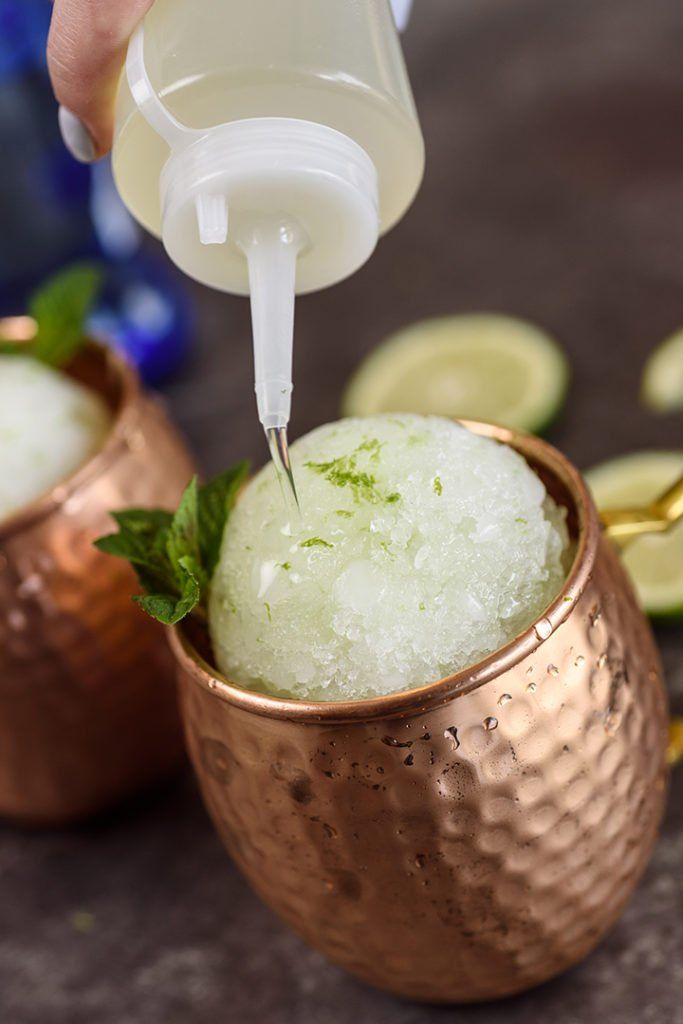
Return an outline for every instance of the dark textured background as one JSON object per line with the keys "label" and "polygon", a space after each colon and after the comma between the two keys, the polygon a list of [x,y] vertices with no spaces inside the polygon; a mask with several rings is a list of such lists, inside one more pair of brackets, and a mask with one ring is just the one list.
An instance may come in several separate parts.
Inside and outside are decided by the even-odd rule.
{"label": "dark textured background", "polygon": [[[570,402],[551,439],[582,467],[636,447],[683,445],[683,417],[655,419],[638,407],[636,390],[648,349],[683,321],[683,7],[673,0],[416,0],[416,15],[406,39],[406,52],[427,142],[428,170],[419,201],[362,272],[333,290],[303,299],[298,307],[294,436],[337,415],[341,385],[358,361],[384,334],[411,319],[454,310],[493,309],[529,317],[559,336],[570,355],[574,376]],[[75,831],[40,835],[0,829],[0,1024],[471,1024],[683,1024],[683,771],[673,779],[668,819],[650,870],[625,916],[589,960],[563,978],[518,999],[476,1008],[433,1009],[404,1004],[359,985],[300,944],[251,894],[218,844],[187,775],[134,807]],[[264,454],[253,403],[247,302],[202,292],[197,348],[190,364],[165,391],[205,470],[213,471],[246,454],[261,462]],[[680,627],[659,630],[674,707],[683,714],[683,636]]]}

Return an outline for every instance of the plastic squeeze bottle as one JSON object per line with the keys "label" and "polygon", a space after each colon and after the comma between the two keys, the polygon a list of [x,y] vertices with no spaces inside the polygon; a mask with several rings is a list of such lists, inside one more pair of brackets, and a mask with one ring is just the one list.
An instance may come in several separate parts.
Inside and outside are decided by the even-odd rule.
{"label": "plastic squeeze bottle", "polygon": [[131,40],[118,95],[113,160],[114,175],[121,196],[135,218],[161,239],[172,260],[191,277],[223,291],[251,296],[257,405],[273,453],[290,475],[286,439],[291,403],[294,296],[334,284],[357,270],[372,253],[379,237],[399,220],[413,200],[423,173],[424,147],[389,0],[161,0],[157,0]]}

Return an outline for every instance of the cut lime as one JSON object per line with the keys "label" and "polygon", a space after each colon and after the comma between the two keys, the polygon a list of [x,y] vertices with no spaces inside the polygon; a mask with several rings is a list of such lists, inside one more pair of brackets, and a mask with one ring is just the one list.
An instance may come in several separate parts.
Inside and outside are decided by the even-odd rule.
{"label": "cut lime", "polygon": [[[613,509],[645,506],[666,491],[683,473],[683,451],[668,450],[633,453],[598,465],[586,473],[586,479],[599,509]],[[651,615],[666,617],[683,615],[683,521],[664,534],[644,536],[634,540],[623,550],[623,561],[635,585],[643,608]]]}
{"label": "cut lime", "polygon": [[566,359],[557,344],[545,333],[533,325],[507,316],[481,313],[437,318],[417,323],[390,337],[363,361],[348,386],[343,401],[344,415],[365,416],[381,412],[407,412],[484,420],[532,432],[540,432],[556,416],[562,404],[569,378]]}
{"label": "cut lime", "polygon": [[641,393],[643,402],[655,412],[671,412],[683,409],[683,328],[663,342],[656,348],[647,361],[643,374]]}

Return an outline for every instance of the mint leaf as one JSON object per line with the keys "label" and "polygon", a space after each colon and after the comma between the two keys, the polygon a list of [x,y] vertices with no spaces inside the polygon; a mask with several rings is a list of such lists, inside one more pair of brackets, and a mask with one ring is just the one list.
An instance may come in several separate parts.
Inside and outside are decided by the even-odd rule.
{"label": "mint leaf", "polygon": [[121,528],[140,535],[151,535],[161,529],[170,527],[173,520],[173,514],[165,510],[155,509],[141,509],[134,508],[126,510],[113,512],[110,514],[114,520]]}
{"label": "mint leaf", "polygon": [[167,534],[166,549],[170,565],[179,582],[179,586],[182,587],[187,567],[191,566],[192,573],[199,580],[204,581],[199,546],[198,507],[198,485],[196,475],[190,482],[184,492]]}
{"label": "mint leaf", "polygon": [[188,582],[188,591],[179,599],[162,595],[135,595],[133,599],[148,614],[164,625],[171,626],[175,625],[191,613],[198,604],[200,599],[200,591],[199,584],[194,580]]}
{"label": "mint leaf", "polygon": [[135,601],[149,614],[165,625],[175,625],[189,614],[199,603],[201,599],[201,588],[199,580],[196,574],[196,567],[191,559],[181,558],[177,566],[177,577],[180,581],[179,594],[175,596],[162,594],[152,594],[145,596],[135,596]]}
{"label": "mint leaf", "polygon": [[198,515],[199,543],[203,567],[210,580],[218,561],[226,522],[234,506],[239,490],[248,476],[249,466],[248,462],[241,462],[199,489],[198,500]]}
{"label": "mint leaf", "polygon": [[37,334],[29,346],[17,346],[19,351],[24,350],[37,359],[52,366],[62,366],[70,360],[84,341],[85,322],[101,286],[102,274],[96,264],[82,263],[71,266],[48,279],[30,299],[28,311],[37,323]]}
{"label": "mint leaf", "polygon": [[224,529],[241,484],[248,474],[248,464],[240,463],[203,487],[199,487],[195,476],[189,483],[174,514],[164,510],[135,508],[111,513],[119,532],[97,539],[94,545],[101,551],[130,562],[145,593],[134,598],[148,614],[166,625],[174,625],[190,613],[205,608],[209,584],[217,563]]}
{"label": "mint leaf", "polygon": [[135,570],[142,586],[147,590],[176,590],[175,575],[170,566],[166,552],[166,541],[173,516],[169,513],[161,510],[133,510],[111,513],[119,528],[119,533],[106,536],[95,541],[95,546],[102,551],[130,562]]}

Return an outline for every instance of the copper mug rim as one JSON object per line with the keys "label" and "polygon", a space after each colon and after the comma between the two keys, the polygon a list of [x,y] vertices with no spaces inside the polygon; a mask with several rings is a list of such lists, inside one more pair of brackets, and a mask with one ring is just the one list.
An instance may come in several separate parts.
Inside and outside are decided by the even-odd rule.
{"label": "copper mug rim", "polygon": [[[477,663],[442,679],[414,688],[367,699],[347,701],[307,701],[272,696],[242,687],[223,676],[205,660],[182,627],[171,629],[171,644],[178,662],[189,677],[223,701],[263,717],[329,724],[381,718],[399,718],[418,713],[476,689],[511,669],[545,642],[572,613],[592,573],[599,543],[600,525],[594,503],[580,473],[562,453],[542,439],[516,430],[474,420],[460,420],[463,425],[474,432],[511,446],[532,465],[542,469],[563,487],[573,507],[577,544],[571,568],[559,593],[533,622],[508,643]],[[536,628],[542,621],[546,628],[539,632]]]}
{"label": "copper mug rim", "polygon": [[[0,544],[58,511],[69,498],[103,474],[115,459],[134,429],[138,416],[136,407],[141,388],[138,376],[133,367],[106,345],[93,339],[88,339],[73,361],[64,371],[79,380],[79,368],[89,357],[102,363],[105,381],[109,376],[116,381],[118,393],[114,399],[95,383],[88,381],[88,386],[102,395],[114,414],[104,441],[97,450],[71,473],[35,499],[0,521]],[[21,343],[30,341],[37,327],[31,316],[0,318],[0,337]]]}

